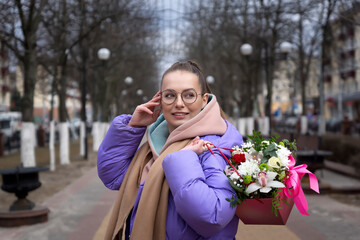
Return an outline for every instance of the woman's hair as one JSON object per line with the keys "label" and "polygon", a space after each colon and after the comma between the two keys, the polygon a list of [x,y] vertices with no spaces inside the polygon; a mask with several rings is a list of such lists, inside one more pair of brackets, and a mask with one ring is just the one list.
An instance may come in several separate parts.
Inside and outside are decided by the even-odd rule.
{"label": "woman's hair", "polygon": [[[178,62],[174,63],[170,68],[165,71],[162,77],[161,82],[161,86],[165,75],[171,72],[178,71],[186,71],[192,73],[193,73],[198,76],[199,81],[201,88],[202,94],[207,93],[213,94],[204,76],[203,72],[200,67],[196,62],[189,60],[188,61]],[[227,119],[228,119],[228,117],[222,109],[220,106],[220,111],[222,118]]]}
{"label": "woman's hair", "polygon": [[204,76],[203,72],[200,67],[196,62],[189,60],[188,61],[178,62],[174,63],[170,68],[165,71],[162,77],[161,84],[161,86],[165,75],[171,72],[178,71],[186,71],[194,74],[198,77],[201,88],[201,90],[202,94],[207,93],[212,93],[212,92]]}

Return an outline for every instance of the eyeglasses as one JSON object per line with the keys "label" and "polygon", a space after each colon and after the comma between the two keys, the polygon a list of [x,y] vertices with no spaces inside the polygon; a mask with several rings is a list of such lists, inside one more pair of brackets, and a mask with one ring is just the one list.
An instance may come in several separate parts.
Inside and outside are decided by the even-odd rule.
{"label": "eyeglasses", "polygon": [[190,104],[194,103],[197,99],[198,94],[199,95],[203,95],[196,92],[196,90],[191,88],[192,89],[187,89],[179,93],[173,90],[169,89],[167,89],[161,92],[161,101],[168,105],[172,104],[176,101],[178,94],[181,94],[181,97],[184,103],[186,104]]}

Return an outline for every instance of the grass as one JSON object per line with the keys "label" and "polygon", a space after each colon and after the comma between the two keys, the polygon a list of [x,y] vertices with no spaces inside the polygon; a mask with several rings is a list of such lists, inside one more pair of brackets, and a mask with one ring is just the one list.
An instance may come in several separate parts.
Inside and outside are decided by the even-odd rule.
{"label": "grass", "polygon": [[[0,157],[0,169],[5,169],[19,167],[21,166],[20,148],[18,152],[11,153],[8,155],[4,155]],[[43,166],[48,167],[50,164],[50,157],[49,146],[43,147],[35,147],[35,156],[36,166]],[[79,139],[77,140],[70,140],[69,147],[70,162],[84,161],[83,157],[80,154],[80,148]],[[59,143],[55,143],[55,153],[56,165],[60,165],[59,148]],[[88,139],[88,154],[92,149],[92,139],[90,136]]]}

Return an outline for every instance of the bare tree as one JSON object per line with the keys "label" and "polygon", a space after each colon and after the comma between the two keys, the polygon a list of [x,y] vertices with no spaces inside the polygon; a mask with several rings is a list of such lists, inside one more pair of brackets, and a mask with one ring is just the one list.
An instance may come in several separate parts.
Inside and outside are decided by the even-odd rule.
{"label": "bare tree", "polygon": [[[226,94],[219,94],[227,97],[225,111],[231,112],[230,104],[235,101],[240,107],[242,116],[251,116],[253,110],[256,97],[259,88],[261,76],[261,70],[265,70],[267,91],[267,115],[271,114],[270,110],[272,94],[273,77],[279,44],[284,35],[284,30],[289,18],[286,14],[289,10],[289,3],[281,0],[273,1],[263,1],[259,0],[235,2],[233,1],[219,1],[213,0],[200,5],[197,11],[193,15],[193,22],[197,22],[192,28],[189,45],[188,56],[194,56],[202,61],[206,62],[205,67],[219,74],[218,78],[221,82],[222,90]],[[240,55],[240,45],[247,42],[254,46],[254,54],[247,59]],[[238,89],[240,97],[236,96],[234,89]],[[265,49],[265,56],[262,55],[262,49]],[[266,60],[263,64],[262,58]]]}
{"label": "bare tree", "polygon": [[14,1],[2,1],[0,4],[0,12],[2,21],[0,23],[0,32],[3,42],[16,56],[18,60],[22,63],[23,71],[23,80],[24,92],[21,100],[22,108],[22,122],[23,120],[21,139],[21,161],[24,166],[35,166],[34,143],[33,130],[34,132],[33,119],[33,106],[34,92],[37,74],[37,69],[38,63],[37,59],[38,43],[38,37],[37,35],[42,15],[42,11],[47,2],[46,0],[37,1],[33,0],[25,1],[18,0]]}
{"label": "bare tree", "polygon": [[[318,132],[321,137],[325,131],[325,126],[324,111],[323,107],[324,97],[323,80],[325,69],[325,64],[324,60],[329,57],[329,53],[324,50],[331,49],[331,44],[333,40],[333,34],[331,28],[331,19],[334,12],[337,4],[337,0],[323,0],[323,6],[324,6],[322,14],[324,17],[322,21],[321,28],[321,35],[322,33],[321,42],[321,53],[320,62],[321,66],[320,70],[319,93],[319,102],[320,110],[319,123],[319,127]],[[321,141],[318,146],[321,147]]]}

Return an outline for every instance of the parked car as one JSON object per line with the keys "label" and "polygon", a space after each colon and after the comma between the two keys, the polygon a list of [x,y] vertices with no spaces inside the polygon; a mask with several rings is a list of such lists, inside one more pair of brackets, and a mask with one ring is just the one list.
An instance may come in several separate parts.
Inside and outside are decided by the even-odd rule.
{"label": "parked car", "polygon": [[10,150],[13,148],[18,148],[20,145],[20,140],[21,124],[22,114],[19,112],[0,112],[0,128],[2,135],[3,133],[2,140],[2,144],[6,147],[4,148]]}
{"label": "parked car", "polygon": [[336,119],[330,119],[326,120],[326,131],[329,132],[335,133],[339,133],[341,132],[341,128],[342,120]]}
{"label": "parked car", "polygon": [[291,133],[296,133],[298,130],[299,118],[296,116],[291,116],[289,117],[285,120],[286,132]]}

